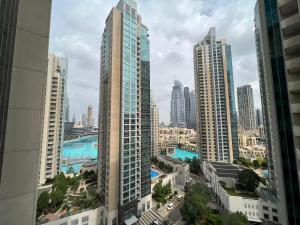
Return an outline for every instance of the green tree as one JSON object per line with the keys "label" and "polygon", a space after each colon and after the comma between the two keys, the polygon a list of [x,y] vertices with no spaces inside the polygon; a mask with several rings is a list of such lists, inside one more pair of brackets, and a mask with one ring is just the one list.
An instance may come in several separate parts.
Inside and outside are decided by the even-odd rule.
{"label": "green tree", "polygon": [[190,165],[190,171],[195,174],[199,174],[200,168],[201,170],[200,166],[200,162],[199,159],[193,158],[190,162],[189,167]]}
{"label": "green tree", "polygon": [[250,225],[249,221],[248,221],[246,216],[240,212],[234,212],[236,213],[224,214],[222,217],[222,225]]}
{"label": "green tree", "polygon": [[258,160],[254,160],[253,162],[253,166],[256,170],[257,169],[260,167],[260,164]]}
{"label": "green tree", "polygon": [[246,167],[250,167],[253,166],[252,162],[251,161],[246,159],[247,158],[241,157],[239,157],[239,162]]}
{"label": "green tree", "polygon": [[190,190],[185,197],[185,199],[183,205],[181,209],[181,212],[185,221],[189,224],[193,225],[198,223],[200,221],[204,220],[210,212],[207,206],[208,203],[211,199],[211,195],[207,187],[203,184],[195,184],[190,187]]}
{"label": "green tree", "polygon": [[65,195],[62,191],[58,189],[59,190],[56,190],[52,192],[51,192],[50,196],[51,202],[51,206],[56,209],[58,209],[61,205],[63,202]]}
{"label": "green tree", "polygon": [[209,225],[222,225],[222,223],[220,215],[215,213],[209,213],[206,219],[206,224]]}
{"label": "green tree", "polygon": [[250,169],[247,169],[240,171],[238,175],[238,183],[242,185],[244,189],[250,192],[254,192],[257,187],[258,187],[260,181],[260,177],[252,170]]}
{"label": "green tree", "polygon": [[74,168],[71,166],[67,169],[66,174],[70,174],[75,172]]}
{"label": "green tree", "polygon": [[37,217],[39,217],[45,210],[46,209],[47,209],[49,203],[50,197],[48,192],[44,192],[42,193],[41,193],[37,201]]}

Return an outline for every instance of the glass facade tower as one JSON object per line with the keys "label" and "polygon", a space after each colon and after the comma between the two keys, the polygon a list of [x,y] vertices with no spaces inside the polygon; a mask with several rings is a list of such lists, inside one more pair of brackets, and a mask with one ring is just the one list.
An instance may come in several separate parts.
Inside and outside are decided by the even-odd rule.
{"label": "glass facade tower", "polygon": [[300,70],[300,46],[299,42],[300,38],[300,9],[299,1],[295,0],[288,1],[280,0],[258,0],[255,10],[255,30],[260,82],[262,94],[263,117],[265,123],[267,138],[267,146],[269,151],[271,182],[270,188],[275,191],[280,209],[281,223],[292,225],[300,224],[300,190],[299,186],[300,166],[299,156],[300,142],[300,121],[299,116],[300,110],[299,106],[300,102],[300,80],[299,76]]}
{"label": "glass facade tower", "polygon": [[151,130],[150,97],[150,60],[148,28],[142,24],[141,16],[137,14],[137,3],[133,0],[120,0],[116,8],[113,8],[106,21],[106,26],[102,36],[101,57],[100,102],[99,129],[99,187],[106,210],[106,220],[107,224],[121,224],[129,219],[135,218],[148,209],[150,209],[151,191],[151,166],[150,162],[151,154]]}

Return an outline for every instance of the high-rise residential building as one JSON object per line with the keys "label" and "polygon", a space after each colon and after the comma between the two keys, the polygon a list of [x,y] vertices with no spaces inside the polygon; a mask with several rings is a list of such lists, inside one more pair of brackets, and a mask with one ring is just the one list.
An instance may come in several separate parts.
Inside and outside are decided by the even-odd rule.
{"label": "high-rise residential building", "polygon": [[0,81],[0,191],[0,224],[15,225],[30,225],[35,224],[35,211],[37,192],[37,187],[41,141],[44,106],[45,86],[47,78],[47,63],[51,6],[51,1],[34,1],[24,0],[20,1],[14,0],[0,2],[0,7]]}
{"label": "high-rise residential building", "polygon": [[194,90],[190,92],[190,110],[189,121],[188,128],[191,129],[196,129],[196,107],[195,96],[195,92]]}
{"label": "high-rise residential building", "polygon": [[72,120],[72,122],[74,122],[75,124],[76,120],[76,116],[74,112]]}
{"label": "high-rise residential building", "polygon": [[189,127],[190,123],[190,94],[189,87],[184,87],[184,94],[185,106],[185,110],[186,124],[187,128],[191,128]]}
{"label": "high-rise residential building", "polygon": [[46,85],[45,104],[44,108],[45,110],[43,118],[43,125],[42,144],[40,156],[39,186],[45,183],[46,179],[52,179],[55,175],[59,174],[60,168],[60,154],[62,150],[63,144],[64,131],[65,111],[66,113],[65,100],[66,88],[65,86],[67,78],[67,59],[56,56],[52,54],[49,54],[48,59],[48,69]]}
{"label": "high-rise residential building", "polygon": [[263,121],[262,110],[258,108],[257,110],[256,108],[256,126],[259,127],[259,126],[263,125]]}
{"label": "high-rise residential building", "polygon": [[290,225],[300,224],[300,189],[299,185],[300,167],[299,155],[300,143],[299,113],[300,95],[300,80],[299,76],[300,70],[300,46],[299,42],[300,38],[300,5],[299,1],[295,0],[286,1],[282,0],[258,0],[255,9],[255,34],[259,73],[263,115],[267,145],[267,149],[269,153],[270,188],[277,197],[278,203],[280,210],[280,223]]}
{"label": "high-rise residential building", "polygon": [[93,109],[92,105],[90,105],[88,106],[87,117],[87,125],[88,127],[92,127],[94,125],[93,122]]}
{"label": "high-rise residential building", "polygon": [[151,118],[152,123],[151,127],[152,131],[151,133],[152,141],[151,155],[152,157],[156,157],[159,156],[158,146],[159,138],[159,110],[158,106],[154,100],[152,100],[151,109]]}
{"label": "high-rise residential building", "polygon": [[172,92],[171,101],[170,123],[170,126],[173,127],[180,127],[185,128],[186,126],[185,101],[183,89],[183,86],[181,82],[177,80],[175,80]]}
{"label": "high-rise residential building", "polygon": [[231,94],[232,87],[228,77],[230,75],[227,70],[228,64],[226,48],[231,46],[226,44],[226,40],[217,40],[215,28],[210,28],[208,33],[201,42],[194,46],[194,69],[197,107],[196,112],[197,112],[196,119],[198,134],[198,141],[202,156],[204,160],[221,161],[233,161],[233,156],[232,130],[231,117],[231,98],[234,98]]}
{"label": "high-rise residential building", "polygon": [[151,166],[150,162],[151,154],[151,134],[150,89],[150,61],[149,38],[148,30],[146,26],[142,24],[142,18],[137,12],[137,5],[135,0],[120,0],[117,7],[113,7],[106,20],[106,25],[102,35],[101,56],[100,100],[99,121],[99,166],[98,170],[99,176],[99,189],[101,198],[105,207],[105,211],[106,223],[110,225],[121,224],[125,222],[136,221],[136,218],[145,211],[151,208]]}
{"label": "high-rise residential building", "polygon": [[251,85],[243,85],[245,86],[238,87],[237,90],[238,105],[239,117],[239,122],[241,129],[246,130],[252,130],[256,128],[256,124],[254,106],[253,91]]}

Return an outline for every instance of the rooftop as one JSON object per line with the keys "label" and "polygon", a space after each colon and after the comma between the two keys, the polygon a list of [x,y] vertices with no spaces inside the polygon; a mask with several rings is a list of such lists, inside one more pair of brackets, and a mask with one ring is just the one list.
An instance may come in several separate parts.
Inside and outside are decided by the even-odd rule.
{"label": "rooftop", "polygon": [[162,159],[170,162],[175,165],[178,165],[185,166],[189,164],[183,161],[181,161],[177,159],[172,158],[168,156],[163,156]]}
{"label": "rooftop", "polygon": [[218,162],[211,162],[211,164],[214,168],[216,171],[217,176],[222,177],[227,177],[237,179],[240,171],[239,167],[236,166],[230,163]]}

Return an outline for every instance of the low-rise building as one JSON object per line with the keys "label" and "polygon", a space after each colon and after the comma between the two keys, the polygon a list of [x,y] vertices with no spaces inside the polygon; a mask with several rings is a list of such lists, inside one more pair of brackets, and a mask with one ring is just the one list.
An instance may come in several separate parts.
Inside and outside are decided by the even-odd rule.
{"label": "low-rise building", "polygon": [[76,213],[59,219],[44,223],[36,223],[39,225],[43,224],[44,225],[100,225],[98,224],[103,225],[105,224],[104,213],[104,206],[95,209],[92,209]]}
{"label": "low-rise building", "polygon": [[261,222],[262,216],[260,210],[260,200],[259,196],[255,193],[248,193],[237,191],[235,187],[239,172],[241,171],[241,168],[230,163],[212,162],[203,161],[202,165],[202,169],[205,176],[210,184],[216,199],[219,205],[226,211],[230,213],[237,212],[241,212],[247,217],[249,221],[254,222]]}
{"label": "low-rise building", "polygon": [[190,178],[190,174],[189,165],[188,163],[175,159],[172,158],[168,156],[164,156],[160,158],[161,161],[168,165],[172,166],[173,169],[175,173],[175,176],[176,184],[183,185],[185,185],[189,178]]}

